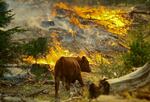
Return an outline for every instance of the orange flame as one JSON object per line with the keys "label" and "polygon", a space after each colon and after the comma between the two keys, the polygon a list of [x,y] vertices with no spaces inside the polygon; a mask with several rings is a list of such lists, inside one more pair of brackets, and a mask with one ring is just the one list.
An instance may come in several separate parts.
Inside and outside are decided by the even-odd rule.
{"label": "orange flame", "polygon": [[75,24],[73,25],[78,25],[79,28],[83,28],[82,29],[86,27],[87,26],[82,25],[79,20],[80,19],[75,18],[77,17],[71,16],[70,19],[70,23]]}
{"label": "orange flame", "polygon": [[69,50],[62,48],[64,47],[57,46],[55,47],[50,48],[48,56],[47,54],[46,57],[36,59],[31,56],[27,56],[29,57],[22,59],[25,61],[32,64],[36,63],[39,64],[49,64],[51,66],[51,70],[53,70],[55,64],[58,59],[63,56],[70,57],[75,57],[80,56],[80,57],[84,55],[85,56],[86,56],[90,64],[94,65],[103,64],[110,64],[110,62],[106,59],[104,57],[103,58],[101,54],[96,52],[89,55],[87,55],[85,51],[80,51],[79,54],[70,52]]}
{"label": "orange flame", "polygon": [[[69,18],[70,23],[71,23],[78,26],[79,28],[83,29],[87,26],[90,27],[90,25],[86,25],[86,26],[81,23],[80,20],[84,19],[85,20],[91,21],[98,25],[100,25],[107,29],[109,31],[113,33],[118,34],[124,36],[127,32],[132,22],[131,20],[124,16],[127,13],[123,10],[117,10],[113,9],[113,10],[102,6],[100,7],[94,8],[96,7],[87,7],[89,6],[82,7],[69,5],[62,3],[57,3],[53,9],[54,9],[53,14],[55,17],[57,14],[56,9],[60,9],[67,10],[66,14]],[[23,59],[23,60],[33,64],[33,63],[44,64],[50,64],[51,68],[54,68],[54,66],[57,60],[62,56],[83,56],[83,55],[87,57],[90,63],[91,64],[98,65],[96,64],[104,63],[109,64],[110,62],[102,56],[102,54],[96,52],[92,53],[88,53],[85,51],[79,51],[79,53],[71,52],[67,49],[65,49],[57,39],[57,34],[52,34],[53,46],[55,47],[50,47],[49,50],[48,54],[44,57],[43,57],[36,59],[31,56],[29,56]],[[69,31],[74,37],[75,33],[72,29],[69,29]]]}
{"label": "orange flame", "polygon": [[[67,4],[63,3],[58,3],[53,7],[56,9],[61,9],[66,10],[68,11],[66,15],[68,15],[70,18],[70,22],[72,22],[77,25],[81,28],[85,28],[81,26],[83,26],[80,22],[79,18],[83,18],[84,19],[89,20],[99,25],[101,25],[109,31],[113,33],[121,35],[125,35],[126,34],[128,30],[130,25],[131,25],[132,21],[128,19],[129,18],[124,16],[125,14],[127,17],[127,14],[124,10],[120,10],[116,9],[118,10],[112,9],[114,10],[107,8],[103,7],[103,6],[95,8],[96,7],[91,7],[87,6],[83,7],[75,6],[71,5],[71,6]],[[55,12],[56,14],[56,11],[52,11]]]}
{"label": "orange flame", "polygon": [[50,65],[52,69],[50,70],[53,70],[55,64],[58,59],[62,56],[70,57],[81,56],[79,57],[83,56],[86,56],[90,64],[96,65],[102,63],[109,64],[109,61],[107,59],[103,58],[101,54],[99,53],[95,53],[97,52],[88,55],[85,51],[80,51],[79,53],[71,52],[68,50],[62,47],[60,42],[57,40],[57,36],[54,32],[53,34],[51,34],[53,39],[54,47],[50,47],[49,50],[48,54],[44,57],[41,57],[36,59],[32,56],[30,56],[23,58],[23,61],[33,64],[33,63],[42,64],[48,64]]}

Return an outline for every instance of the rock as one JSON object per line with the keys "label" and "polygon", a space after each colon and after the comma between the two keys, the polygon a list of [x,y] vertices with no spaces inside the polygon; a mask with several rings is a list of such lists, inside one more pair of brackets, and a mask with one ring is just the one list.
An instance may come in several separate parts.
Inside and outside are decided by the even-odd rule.
{"label": "rock", "polygon": [[42,21],[41,24],[42,27],[47,27],[54,26],[55,25],[54,21]]}

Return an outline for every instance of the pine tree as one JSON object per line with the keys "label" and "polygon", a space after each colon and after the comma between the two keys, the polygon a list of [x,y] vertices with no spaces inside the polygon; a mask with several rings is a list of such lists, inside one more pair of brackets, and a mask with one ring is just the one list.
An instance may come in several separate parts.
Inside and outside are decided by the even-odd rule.
{"label": "pine tree", "polygon": [[1,0],[0,1],[0,77],[2,76],[4,71],[6,71],[6,68],[2,68],[4,67],[2,65],[6,64],[13,60],[14,58],[14,51],[16,44],[12,43],[11,40],[11,35],[18,32],[22,31],[24,31],[19,28],[20,27],[15,27],[10,29],[9,30],[7,26],[11,23],[12,18],[13,20],[14,13],[13,15],[11,10],[8,10],[8,5],[5,1]]}

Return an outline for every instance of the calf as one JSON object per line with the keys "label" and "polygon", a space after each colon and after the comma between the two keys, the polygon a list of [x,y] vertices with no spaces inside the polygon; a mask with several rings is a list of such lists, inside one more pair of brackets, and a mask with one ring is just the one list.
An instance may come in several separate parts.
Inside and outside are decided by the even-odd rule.
{"label": "calf", "polygon": [[97,87],[94,83],[90,84],[89,89],[89,94],[90,98],[97,98],[99,95],[103,94],[101,95],[108,95],[110,90],[110,84],[105,80],[107,79],[104,79],[99,81],[99,85]]}

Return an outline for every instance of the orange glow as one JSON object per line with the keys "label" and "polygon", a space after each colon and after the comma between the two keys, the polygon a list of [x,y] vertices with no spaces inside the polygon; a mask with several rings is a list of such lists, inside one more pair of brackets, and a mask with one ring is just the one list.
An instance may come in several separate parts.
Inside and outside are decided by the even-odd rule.
{"label": "orange glow", "polygon": [[106,59],[104,57],[103,58],[101,54],[96,52],[89,55],[85,54],[87,53],[83,51],[81,51],[77,54],[78,53],[73,53],[68,50],[63,48],[64,47],[57,46],[55,47],[50,48],[49,53],[50,54],[47,54],[45,58],[43,57],[44,58],[40,58],[36,59],[31,56],[28,57],[23,59],[25,61],[32,64],[36,63],[39,64],[49,64],[51,67],[53,71],[53,69],[55,64],[58,59],[62,56],[71,57],[75,57],[79,56],[82,57],[83,55],[86,56],[90,64],[94,65],[103,64],[110,64],[110,62]]}
{"label": "orange glow", "polygon": [[[52,12],[53,16],[57,16],[56,8],[57,9],[66,10],[66,16],[68,16],[69,20],[70,23],[79,27],[80,29],[84,29],[86,27],[90,27],[90,25],[82,24],[81,22],[84,18],[84,21],[90,21],[99,26],[103,27],[110,32],[117,34],[121,36],[125,36],[127,33],[132,22],[131,20],[124,16],[128,15],[127,14],[124,10],[114,9],[107,8],[102,6],[98,7],[93,7],[85,6],[83,7],[70,5],[63,3],[56,3],[54,7]],[[69,57],[74,56],[86,56],[91,65],[95,65],[102,64],[100,63],[106,64],[110,64],[110,62],[102,56],[103,55],[97,52],[90,53],[86,53],[88,52],[82,50],[78,52],[72,52],[67,49],[63,47],[62,47],[61,43],[57,40],[57,34],[53,33],[51,36],[53,41],[51,42],[53,46],[54,47],[50,47],[48,53],[45,57],[41,57],[36,59],[31,56],[25,57],[23,60],[29,63],[34,64],[32,63],[45,64],[49,64],[51,67],[53,69],[56,62],[61,56],[65,56]],[[72,34],[72,36],[75,36],[76,32],[71,29],[72,28],[68,29],[68,32]],[[111,42],[112,46],[115,46],[115,43]],[[123,44],[120,45],[124,46]]]}
{"label": "orange glow", "polygon": [[[66,15],[70,17],[70,22],[75,24],[79,26],[80,28],[84,28],[82,24],[80,22],[79,18],[81,18],[92,21],[93,22],[96,24],[103,26],[105,28],[110,32],[121,35],[125,35],[126,34],[128,30],[130,25],[131,25],[132,21],[130,20],[126,17],[125,18],[125,13],[127,16],[127,14],[124,10],[112,9],[101,6],[99,7],[92,7],[86,6],[82,7],[70,5],[63,3],[58,3],[53,7],[56,9],[60,9],[67,10]],[[56,11],[52,11],[56,13],[54,14],[57,14]]]}
{"label": "orange glow", "polygon": [[73,25],[78,25],[78,27],[83,29],[87,26],[85,26],[80,23],[79,19],[75,18],[77,17],[71,16],[70,19],[70,23],[75,24]]}
{"label": "orange glow", "polygon": [[72,34],[72,37],[75,37],[76,33],[76,32],[71,29],[69,29],[68,32]]}
{"label": "orange glow", "polygon": [[50,47],[49,50],[48,54],[45,57],[39,58],[36,59],[31,56],[28,56],[27,58],[27,56],[23,58],[23,61],[33,64],[33,63],[42,64],[48,64],[50,65],[52,69],[50,70],[53,70],[55,64],[58,59],[62,56],[70,57],[74,57],[81,56],[79,57],[86,56],[90,64],[95,65],[102,63],[109,64],[109,61],[107,59],[103,58],[101,54],[99,53],[93,52],[95,53],[88,54],[84,51],[82,50],[78,52],[80,53],[71,52],[68,50],[62,47],[60,42],[57,40],[57,36],[54,32],[53,34],[51,34],[53,39],[54,47]]}

